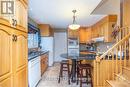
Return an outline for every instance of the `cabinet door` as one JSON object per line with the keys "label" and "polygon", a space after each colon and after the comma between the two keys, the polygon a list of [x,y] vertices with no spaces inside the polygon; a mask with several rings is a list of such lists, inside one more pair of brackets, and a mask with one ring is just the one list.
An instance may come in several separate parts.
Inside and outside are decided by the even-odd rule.
{"label": "cabinet door", "polygon": [[84,29],[80,28],[79,33],[80,44],[81,43],[86,43],[86,29],[82,28]]}
{"label": "cabinet door", "polygon": [[[15,15],[14,14],[4,14],[2,13],[2,9],[3,11],[7,11],[8,8],[5,7],[2,7],[2,6],[5,6],[5,4],[2,5],[2,1],[6,1],[6,0],[0,0],[0,23],[10,26],[11,26],[11,21],[12,21],[12,19]],[[7,3],[5,2],[5,3]],[[7,5],[7,4],[6,5]]]}
{"label": "cabinet door", "polygon": [[19,31],[15,31],[15,34],[17,37],[16,41],[13,43],[13,49],[12,47],[13,53],[13,62],[14,76],[14,87],[19,87],[17,86],[22,87],[27,87],[27,68],[26,70],[27,66],[27,57],[28,59],[27,54],[28,56],[27,49],[27,33],[26,33]]}
{"label": "cabinet door", "polygon": [[12,86],[12,81],[11,77],[9,77],[5,79],[1,81],[0,82],[0,87],[12,87],[11,84]]}
{"label": "cabinet door", "polygon": [[14,86],[12,87],[28,87],[27,74],[27,68],[24,68],[22,69],[15,74],[14,81]]}
{"label": "cabinet door", "polygon": [[11,66],[12,62],[10,61],[12,60],[11,53],[11,48],[12,40],[11,36],[12,38],[11,34],[11,30],[9,29],[6,30],[4,29],[5,27],[0,26],[0,87],[12,87],[11,84],[12,79],[11,81],[11,75],[12,71]]}
{"label": "cabinet door", "polygon": [[26,9],[22,3],[20,3],[22,2],[17,0],[16,3],[16,15],[17,25],[22,27],[26,29],[27,31],[27,7]]}

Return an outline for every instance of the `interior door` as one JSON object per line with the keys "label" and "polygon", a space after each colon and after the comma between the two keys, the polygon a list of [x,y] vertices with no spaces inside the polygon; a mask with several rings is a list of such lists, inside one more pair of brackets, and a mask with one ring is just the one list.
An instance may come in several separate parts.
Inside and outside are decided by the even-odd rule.
{"label": "interior door", "polygon": [[11,36],[12,38],[11,34],[11,30],[9,29],[4,30],[6,29],[4,29],[5,27],[2,28],[2,26],[0,26],[0,87],[12,87],[12,77],[11,76],[12,72],[11,65],[12,64],[11,59],[12,61],[11,52],[11,47],[12,41]]}

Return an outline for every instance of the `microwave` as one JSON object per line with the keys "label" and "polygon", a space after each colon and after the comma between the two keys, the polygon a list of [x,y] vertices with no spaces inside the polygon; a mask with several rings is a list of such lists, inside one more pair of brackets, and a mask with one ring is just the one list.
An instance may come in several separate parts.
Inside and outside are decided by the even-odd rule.
{"label": "microwave", "polygon": [[70,39],[69,37],[68,42],[68,46],[75,46],[79,45],[79,43],[78,39]]}

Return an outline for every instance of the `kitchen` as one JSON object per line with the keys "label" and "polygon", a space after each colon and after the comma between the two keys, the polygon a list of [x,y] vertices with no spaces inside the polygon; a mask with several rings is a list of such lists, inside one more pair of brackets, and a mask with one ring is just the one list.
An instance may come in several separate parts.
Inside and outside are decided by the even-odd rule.
{"label": "kitchen", "polygon": [[[58,0],[51,1],[47,0],[15,0],[9,1],[0,0],[0,5],[3,8],[0,8],[1,13],[0,14],[0,73],[0,87],[118,87],[122,85],[121,87],[129,87],[130,83],[129,72],[125,71],[130,71],[129,64],[129,52],[130,47],[129,38],[130,37],[129,30],[130,20],[127,18],[130,13],[128,10],[130,2],[127,0],[122,1],[118,0],[93,0],[89,1],[83,0],[84,1],[74,0],[70,1],[68,0],[56,1]],[[7,9],[11,6],[14,6],[13,10],[10,9],[10,14]],[[5,8],[3,6],[8,5],[4,3],[10,3],[10,5]],[[113,83],[113,81],[117,81],[117,83]],[[129,26],[127,27],[121,27],[123,26]]]}
{"label": "kitchen", "polygon": [[[109,15],[104,17],[91,27],[79,27],[81,28],[77,30],[73,30],[69,29],[68,31],[64,30],[53,30],[49,24],[39,24],[30,18],[29,17],[29,22],[28,26],[29,30],[28,36],[29,58],[29,68],[28,66],[29,74],[29,79],[30,87],[35,87],[32,85],[35,85],[36,86],[41,79],[45,79],[44,75],[48,72],[48,68],[54,68],[56,65],[57,69],[60,65],[59,64],[62,60],[66,60],[67,56],[66,57],[65,53],[69,53],[67,54],[72,57],[74,55],[80,54],[82,57],[82,63],[90,63],[90,64],[95,60],[96,54],[103,54],[104,51],[108,49],[113,45],[115,41],[113,37],[113,40],[110,35],[103,34],[107,32],[97,33],[95,26],[97,27],[99,26],[102,28],[98,28],[102,30],[104,26],[107,28],[105,28],[109,33],[107,34],[111,34],[113,30],[114,30],[112,26],[108,26],[105,24],[110,23],[111,25],[117,23],[117,16],[115,15]],[[86,57],[88,58],[84,60],[85,55],[87,55],[89,54],[91,55]],[[75,68],[73,72],[76,72],[76,68],[75,66],[71,66]],[[58,72],[56,71],[55,70],[52,74],[54,73],[59,73],[59,69]],[[73,65],[71,59],[69,59],[71,64]],[[110,21],[107,20],[111,20],[111,17],[114,20]],[[91,32],[93,32],[94,33],[92,36]],[[57,79],[58,77],[53,78],[53,79]],[[76,74],[74,73],[74,78]],[[52,79],[50,76],[50,78],[47,79]],[[33,78],[37,78],[38,79],[33,79]],[[96,32],[97,35],[95,35]],[[60,43],[58,42],[61,41]],[[101,48],[103,47],[104,49]],[[65,49],[60,49],[63,48]],[[43,76],[44,78],[41,77]],[[56,59],[55,57],[56,55]],[[37,62],[37,66],[36,64]]]}

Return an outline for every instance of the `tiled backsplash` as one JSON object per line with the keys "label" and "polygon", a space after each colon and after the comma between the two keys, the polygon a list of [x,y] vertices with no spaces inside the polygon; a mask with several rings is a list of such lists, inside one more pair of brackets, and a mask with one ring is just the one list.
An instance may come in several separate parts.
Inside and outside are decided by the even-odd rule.
{"label": "tiled backsplash", "polygon": [[113,43],[106,43],[103,42],[95,44],[97,45],[97,47],[98,51],[103,52],[105,52],[115,44]]}

